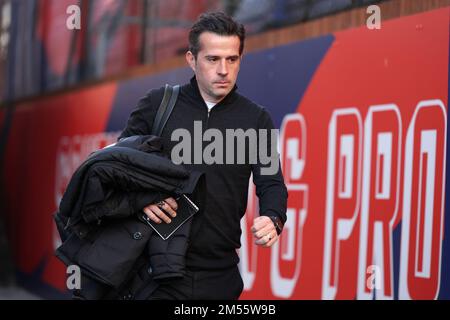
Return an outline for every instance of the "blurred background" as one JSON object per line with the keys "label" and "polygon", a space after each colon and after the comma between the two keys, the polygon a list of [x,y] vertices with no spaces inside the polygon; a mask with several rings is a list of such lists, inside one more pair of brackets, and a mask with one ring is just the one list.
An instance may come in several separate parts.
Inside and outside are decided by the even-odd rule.
{"label": "blurred background", "polygon": [[[151,88],[188,81],[191,73],[184,63],[189,28],[202,12],[224,11],[245,25],[248,36],[238,85],[241,92],[268,108],[284,140],[297,139],[300,147],[282,152],[284,177],[290,186],[290,222],[278,246],[269,252],[256,249],[245,231],[252,216],[257,213],[254,190],[250,190],[247,220],[242,221],[241,271],[245,282],[244,299],[268,299],[443,298],[450,299],[450,243],[442,236],[449,227],[445,199],[445,183],[449,56],[449,0],[47,0],[0,0],[0,299],[67,299],[65,266],[52,255],[60,240],[53,225],[52,218],[71,175],[90,152],[115,141],[137,101]],[[435,128],[434,155],[432,185],[421,186],[414,162],[410,173],[406,160],[409,156],[421,166],[421,148],[407,149],[408,132],[420,129],[415,120],[426,128]],[[334,186],[327,174],[332,155],[326,155],[332,139],[345,156],[340,137],[354,133],[350,171],[343,173],[343,166],[336,166],[336,180],[348,178],[349,186]],[[382,133],[388,131],[399,143],[386,145],[390,155],[389,171],[380,171],[376,158],[372,162],[361,155],[361,150],[372,147],[383,155],[382,143],[367,141],[367,129],[375,136],[376,127],[367,126],[367,121],[391,124],[388,128],[377,128]],[[382,289],[365,291],[360,285],[367,277],[364,266],[381,264]],[[380,176],[391,186],[389,196],[382,201],[361,185],[366,176],[375,186]],[[429,210],[413,212],[404,204],[431,190],[434,201]],[[73,4],[80,9],[80,29],[69,29],[66,23],[72,12],[67,10]],[[379,122],[369,106],[390,105]],[[292,153],[305,164],[297,174],[293,173]],[[372,5],[379,9],[380,29],[374,27]],[[413,191],[404,187],[404,176],[413,175]],[[338,226],[346,224],[349,230],[339,235]],[[350,186],[349,196],[342,196],[342,190]],[[339,124],[337,131],[331,131],[333,121]],[[368,207],[360,202],[368,194]],[[414,241],[424,244],[414,248]],[[413,265],[418,258],[422,266]],[[382,227],[375,231],[378,220]],[[326,188],[331,182],[330,195]]]}
{"label": "blurred background", "polygon": [[[249,36],[270,30],[317,19],[326,16],[380,2],[371,0],[204,0],[193,1],[173,0],[84,0],[80,1],[66,0],[43,0],[5,1],[1,0],[1,69],[2,73],[0,97],[1,101],[16,101],[22,98],[44,94],[90,81],[103,79],[123,74],[131,68],[148,64],[157,64],[174,57],[184,54],[187,49],[187,36],[191,25],[203,11],[223,11],[231,15],[245,25]],[[66,26],[67,14],[65,9],[74,4],[81,10],[81,29],[77,31],[68,30]]]}

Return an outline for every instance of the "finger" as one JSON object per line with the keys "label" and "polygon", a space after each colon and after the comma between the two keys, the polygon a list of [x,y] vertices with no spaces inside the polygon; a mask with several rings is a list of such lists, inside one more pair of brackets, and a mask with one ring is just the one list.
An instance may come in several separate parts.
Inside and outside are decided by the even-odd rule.
{"label": "finger", "polygon": [[256,232],[262,228],[267,224],[270,222],[271,224],[271,220],[269,217],[265,216],[261,216],[256,218],[255,217],[254,222],[252,228],[252,232]]}
{"label": "finger", "polygon": [[160,208],[156,206],[152,206],[152,209],[151,209],[154,214],[164,221],[164,222],[169,223],[171,222],[171,220]]}
{"label": "finger", "polygon": [[257,241],[256,239],[254,243],[257,245],[261,245],[260,246],[264,244],[265,243],[265,239],[257,239]]}
{"label": "finger", "polygon": [[175,199],[171,197],[168,198],[164,200],[171,208],[172,209],[176,211],[178,208],[178,207],[177,203]]}
{"label": "finger", "polygon": [[267,248],[272,246],[278,239],[278,236],[275,231],[275,237],[274,235],[272,239],[271,237],[271,240],[263,245],[263,247],[266,247]]}
{"label": "finger", "polygon": [[271,239],[269,234],[266,234],[264,235],[256,240],[255,243],[259,245],[263,245],[269,242]]}
{"label": "finger", "polygon": [[277,236],[276,232],[271,232],[267,234],[259,239],[255,241],[255,244],[259,245],[263,247],[269,247],[273,245],[277,240],[278,238],[278,234]]}
{"label": "finger", "polygon": [[148,217],[150,219],[156,223],[158,223],[158,224],[162,222],[151,210],[151,205],[150,205],[146,207],[145,207],[143,211]]}
{"label": "finger", "polygon": [[262,219],[256,220],[256,218],[254,224],[251,229],[253,233],[256,233],[260,231],[266,227],[267,226],[273,226],[274,228],[273,222],[267,217],[263,217],[266,219]]}
{"label": "finger", "polygon": [[252,231],[254,230],[256,231],[260,229],[261,227],[262,222],[260,218],[262,217],[258,217],[256,218],[255,218],[253,222]]}
{"label": "finger", "polygon": [[258,238],[255,242],[255,244],[263,246],[264,245],[270,241],[268,236],[267,235],[260,238]]}
{"label": "finger", "polygon": [[[275,230],[274,224],[273,226],[273,222],[272,224],[268,224],[266,225],[261,229],[254,233],[255,237],[260,238],[268,234],[270,235],[274,234],[271,232]],[[270,237],[273,238],[273,236]]]}
{"label": "finger", "polygon": [[162,205],[162,206],[158,207],[164,210],[165,212],[169,214],[173,217],[177,216],[176,215],[176,211],[174,211],[170,205],[165,201],[164,201]]}

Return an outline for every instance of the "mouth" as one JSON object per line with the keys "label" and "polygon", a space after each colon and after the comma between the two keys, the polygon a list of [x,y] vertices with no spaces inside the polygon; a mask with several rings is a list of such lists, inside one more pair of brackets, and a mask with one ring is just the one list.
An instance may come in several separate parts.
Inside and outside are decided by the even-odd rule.
{"label": "mouth", "polygon": [[215,82],[214,83],[214,84],[223,85],[227,85],[231,82],[227,81],[217,81]]}

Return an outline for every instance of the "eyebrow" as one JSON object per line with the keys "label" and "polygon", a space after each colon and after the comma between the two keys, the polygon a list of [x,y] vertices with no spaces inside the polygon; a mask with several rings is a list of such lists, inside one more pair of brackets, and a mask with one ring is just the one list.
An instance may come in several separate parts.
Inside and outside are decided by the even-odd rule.
{"label": "eyebrow", "polygon": [[[216,55],[205,55],[205,58],[220,58],[220,56]],[[226,59],[235,58],[239,58],[239,55],[234,55],[230,56],[227,56]]]}

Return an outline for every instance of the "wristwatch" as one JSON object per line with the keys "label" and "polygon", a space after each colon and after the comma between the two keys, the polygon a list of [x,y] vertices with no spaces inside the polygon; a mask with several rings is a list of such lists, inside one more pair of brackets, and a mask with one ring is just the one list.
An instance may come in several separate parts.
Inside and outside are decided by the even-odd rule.
{"label": "wristwatch", "polygon": [[280,235],[283,229],[284,224],[283,223],[279,217],[275,216],[269,216],[269,217],[272,221],[274,224],[277,234]]}

